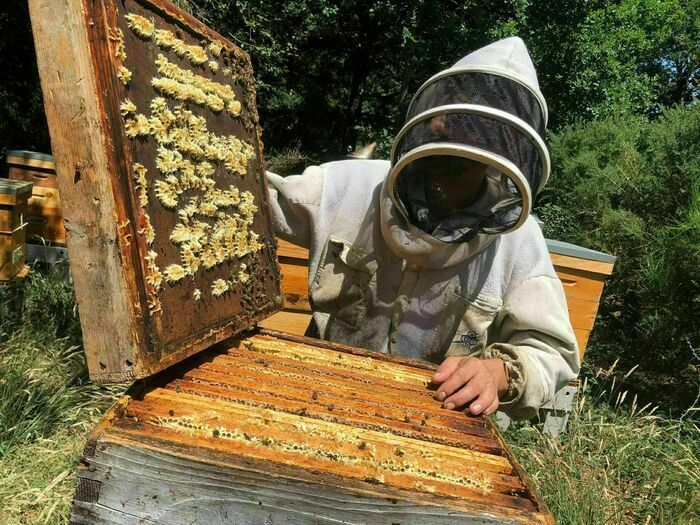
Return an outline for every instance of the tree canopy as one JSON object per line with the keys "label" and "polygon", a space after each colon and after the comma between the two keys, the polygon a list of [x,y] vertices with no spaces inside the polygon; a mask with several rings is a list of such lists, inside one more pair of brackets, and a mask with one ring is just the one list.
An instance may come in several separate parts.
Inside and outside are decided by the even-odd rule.
{"label": "tree canopy", "polygon": [[[256,72],[259,103],[266,145],[275,149],[297,145],[320,159],[337,158],[358,142],[378,140],[386,148],[402,122],[409,99],[423,81],[471,51],[505,36],[520,35],[528,45],[539,73],[541,86],[550,107],[550,128],[555,131],[570,123],[628,114],[657,115],[663,106],[690,104],[698,94],[700,62],[700,0],[631,0],[603,1],[487,0],[483,1],[393,0],[301,0],[272,2],[268,0],[179,0],[175,1],[250,53]],[[7,0],[0,16],[0,61],[4,74],[0,95],[0,148],[33,147],[48,149],[26,0]]]}

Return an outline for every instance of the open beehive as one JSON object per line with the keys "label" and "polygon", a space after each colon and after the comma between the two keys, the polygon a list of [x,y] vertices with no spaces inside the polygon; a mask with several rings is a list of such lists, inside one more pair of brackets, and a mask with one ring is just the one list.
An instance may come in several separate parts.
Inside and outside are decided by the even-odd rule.
{"label": "open beehive", "polygon": [[67,233],[67,240],[91,378],[101,382],[140,378],[90,435],[80,466],[72,518],[73,523],[432,523],[552,523],[551,517],[489,421],[442,409],[430,389],[431,365],[257,329],[256,324],[282,307],[279,270],[270,219],[249,56],[183,12],[163,0],[30,0],[30,9]]}
{"label": "open beehive", "polygon": [[73,515],[73,523],[218,523],[515,523],[554,523],[490,422],[440,408],[427,387],[432,373],[430,365],[385,356],[377,357],[356,349],[272,332],[265,332],[223,343],[147,381],[139,382],[111,411],[90,437],[81,465]]}

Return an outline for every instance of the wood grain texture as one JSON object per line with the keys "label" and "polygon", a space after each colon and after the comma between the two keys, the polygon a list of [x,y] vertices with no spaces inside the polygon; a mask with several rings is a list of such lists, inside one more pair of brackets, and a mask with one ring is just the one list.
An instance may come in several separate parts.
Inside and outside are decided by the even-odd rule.
{"label": "wood grain texture", "polygon": [[610,263],[585,259],[552,253],[550,253],[553,265],[557,267],[576,269],[603,275],[611,275],[614,267],[614,263]]}
{"label": "wood grain texture", "polygon": [[441,408],[428,384],[435,367],[419,361],[369,353],[360,349],[265,331],[241,339],[229,341],[134,386],[90,436],[79,472],[71,523],[167,523],[177,525],[197,521],[214,524],[305,523],[553,523],[553,518],[489,421]]}
{"label": "wood grain texture", "polygon": [[259,326],[266,329],[274,330],[295,335],[304,335],[312,318],[311,313],[292,311],[287,310],[276,313],[257,324]]}
{"label": "wood grain texture", "polygon": [[588,341],[589,340],[591,331],[587,330],[578,329],[574,328],[574,334],[578,345],[579,351],[579,355],[582,362],[584,357]]}
{"label": "wood grain texture", "polygon": [[[262,149],[249,55],[168,2],[154,0],[31,0],[30,10],[67,234],[67,240],[91,379],[101,382],[145,377],[256,323],[282,306],[265,180],[262,174]],[[156,163],[157,142],[148,135],[130,140],[120,106],[128,98],[147,114],[150,102],[158,95],[150,81],[157,76],[156,55],[162,55],[181,70],[221,85],[226,82],[223,72],[207,64],[195,67],[175,52],[135,35],[124,18],[130,13],[137,13],[192,47],[220,44],[220,63],[237,71],[231,87],[242,107],[239,118],[186,102],[180,103],[164,95],[172,112],[179,108],[205,120],[211,137],[235,137],[253,146],[245,175],[215,164],[216,187],[251,192],[258,210],[250,228],[266,243],[260,251],[244,256],[250,276],[244,287],[241,277],[244,259],[231,257],[206,270],[200,269],[186,279],[154,286],[148,281],[153,272],[146,255],[155,253],[160,270],[180,262],[180,248],[169,237],[178,220],[177,210],[169,210],[155,197],[154,182],[166,178]],[[137,163],[147,168],[150,178],[148,203],[141,202],[134,172]],[[213,295],[213,282],[227,278],[237,282],[220,296]],[[125,85],[120,81],[119,72],[128,65],[134,77]],[[210,227],[222,215],[201,219]],[[154,230],[152,239],[144,233],[149,221]]]}
{"label": "wood grain texture", "polygon": [[301,261],[308,261],[309,255],[308,249],[293,244],[287,241],[278,238],[278,256],[283,257],[288,257],[294,259],[298,259]]}
{"label": "wood grain texture", "polygon": [[117,201],[109,180],[111,166],[102,110],[98,94],[97,73],[91,55],[84,10],[81,2],[73,0],[30,0],[29,4],[45,107],[58,178],[59,190],[62,194],[68,246],[71,254],[71,268],[81,320],[89,369],[92,377],[102,377],[105,373],[125,379],[135,376],[134,369],[125,363],[133,358],[146,336],[137,318],[135,285],[122,261],[125,257],[123,242],[117,230]]}

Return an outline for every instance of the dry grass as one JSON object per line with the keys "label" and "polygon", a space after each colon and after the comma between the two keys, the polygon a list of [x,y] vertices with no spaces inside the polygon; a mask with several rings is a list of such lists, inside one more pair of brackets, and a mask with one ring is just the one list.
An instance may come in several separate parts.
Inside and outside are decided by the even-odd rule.
{"label": "dry grass", "polygon": [[61,429],[54,434],[30,444],[15,447],[5,456],[0,464],[0,507],[2,514],[2,523],[9,525],[67,524],[75,480],[75,469],[92,421],[86,421],[70,428]]}
{"label": "dry grass", "polygon": [[615,394],[613,403],[608,403],[604,392],[594,394],[596,388],[585,387],[585,393],[580,397],[570,420],[567,432],[559,438],[546,436],[530,425],[523,425],[507,431],[507,439],[543,495],[560,525],[594,524],[683,524],[700,523],[700,428],[691,421],[680,422],[657,414],[656,409],[648,405],[640,408],[623,393]]}

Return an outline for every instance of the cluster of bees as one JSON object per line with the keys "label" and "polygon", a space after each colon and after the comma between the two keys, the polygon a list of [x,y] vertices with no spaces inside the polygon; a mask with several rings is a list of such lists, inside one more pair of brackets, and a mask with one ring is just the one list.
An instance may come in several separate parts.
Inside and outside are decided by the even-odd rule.
{"label": "cluster of bees", "polygon": [[[179,221],[168,238],[179,248],[180,261],[161,268],[156,261],[158,254],[151,248],[145,257],[146,280],[151,292],[149,307],[153,314],[162,310],[158,296],[164,282],[172,286],[201,269],[209,270],[225,262],[259,252],[264,246],[252,228],[257,208],[252,193],[231,186],[227,188],[218,187],[214,176],[221,165],[229,173],[245,176],[249,161],[255,154],[253,146],[231,135],[221,135],[209,131],[206,118],[195,114],[186,107],[189,103],[219,114],[224,113],[232,117],[241,117],[242,107],[231,87],[183,68],[159,52],[155,64],[159,75],[150,81],[156,95],[145,112],[127,98],[120,105],[126,136],[133,140],[151,138],[156,144],[156,177],[141,163],[132,164],[132,172],[142,213],[140,233],[150,248],[155,238],[155,232],[145,208],[149,205],[149,195],[154,195],[162,206],[176,213]],[[171,52],[195,66],[205,65],[213,72],[219,71],[219,64],[215,58],[222,56],[223,44],[213,41],[207,46],[188,44],[167,30],[157,28],[154,22],[136,14],[130,13],[125,16],[129,28],[141,39],[152,42],[162,50]],[[128,87],[134,75],[125,65],[126,55],[122,30],[114,29],[108,33],[118,64],[117,78]],[[215,298],[231,290],[236,282],[246,282],[250,277],[245,264],[241,263],[237,272],[224,279],[216,279],[211,284],[210,294]],[[194,289],[193,300],[202,299],[202,290]],[[223,74],[234,77],[230,69],[223,69]]]}

